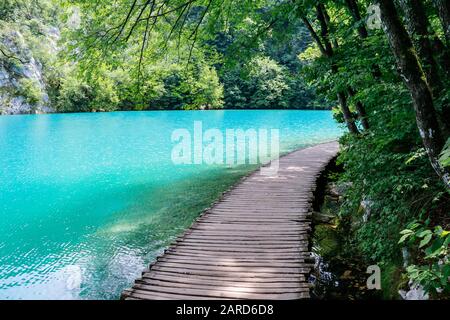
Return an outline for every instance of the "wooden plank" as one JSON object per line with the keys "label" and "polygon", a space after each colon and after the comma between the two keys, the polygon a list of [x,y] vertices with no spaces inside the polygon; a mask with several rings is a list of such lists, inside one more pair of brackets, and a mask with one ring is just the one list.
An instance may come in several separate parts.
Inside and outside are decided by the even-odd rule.
{"label": "wooden plank", "polygon": [[298,299],[302,296],[301,292],[295,293],[262,294],[242,292],[231,292],[216,290],[202,290],[190,288],[173,288],[154,286],[144,286],[136,283],[136,289],[132,289],[133,293],[137,292],[143,295],[148,294],[148,295],[157,294],[161,293],[182,294],[193,297],[208,297],[211,299],[217,298],[236,299],[249,299],[258,300],[265,299],[269,300],[274,299],[289,300],[294,299]]}
{"label": "wooden plank", "polygon": [[306,236],[302,237],[290,238],[244,238],[240,239],[232,238],[217,238],[195,237],[191,237],[187,236],[176,240],[178,242],[190,243],[199,244],[205,243],[206,244],[223,244],[227,245],[230,244],[234,244],[250,246],[258,246],[259,244],[266,245],[278,245],[291,244],[295,245],[302,240],[307,240]]}
{"label": "wooden plank", "polygon": [[238,256],[221,256],[223,257],[212,255],[203,255],[188,253],[179,253],[168,252],[162,257],[157,258],[158,260],[160,259],[173,257],[179,259],[188,260],[207,261],[216,260],[226,262],[254,262],[269,261],[273,263],[287,263],[294,262],[305,263],[309,263],[313,261],[313,259],[309,257],[302,257],[301,255],[289,256],[286,257],[282,256],[271,256],[267,255],[261,256],[250,256],[246,255]]}
{"label": "wooden plank", "polygon": [[242,293],[246,295],[253,294],[263,294],[267,295],[295,293],[309,292],[309,288],[304,286],[290,287],[272,287],[264,288],[244,287],[246,286],[239,287],[235,286],[231,287],[225,285],[221,286],[215,286],[200,284],[192,284],[170,283],[162,281],[149,280],[145,281],[137,280],[134,289],[146,291],[149,291],[165,293],[177,293],[196,294],[200,293],[203,297],[205,295],[200,292],[202,291],[206,291],[208,295],[219,297],[236,298],[242,297]]}
{"label": "wooden plank", "polygon": [[240,225],[224,223],[218,223],[214,224],[208,223],[200,223],[200,222],[195,225],[194,229],[209,230],[214,230],[221,231],[219,230],[228,231],[235,231],[239,230],[243,232],[252,231],[271,232],[269,231],[278,232],[294,232],[307,229],[311,229],[309,224],[299,224],[293,223],[286,225],[282,225],[278,224],[276,229],[270,226],[272,225],[260,225],[250,224]]}
{"label": "wooden plank", "polygon": [[[211,297],[205,297],[188,295],[184,294],[166,293],[156,292],[152,292],[137,290],[130,290],[126,293],[129,295],[122,294],[122,298],[126,300],[134,299],[141,300],[198,300],[211,300]],[[230,298],[226,300],[231,300]]]}
{"label": "wooden plank", "polygon": [[212,275],[202,275],[184,274],[176,273],[164,270],[160,271],[153,270],[150,272],[142,274],[142,278],[159,279],[167,279],[168,277],[172,279],[177,279],[182,282],[191,280],[192,281],[200,282],[207,281],[219,281],[223,283],[226,282],[230,284],[247,283],[252,283],[256,285],[262,284],[282,284],[295,282],[297,283],[305,281],[305,275],[291,275],[288,277],[281,276],[266,278],[268,277],[236,277],[232,275],[219,277],[216,277]]}
{"label": "wooden plank", "polygon": [[281,274],[285,275],[290,274],[305,274],[310,272],[311,268],[305,267],[300,268],[280,267],[251,267],[229,266],[197,265],[193,264],[181,263],[159,262],[152,267],[152,270],[162,270],[162,269],[174,271],[180,271],[180,273],[205,274],[204,272],[212,274],[216,273],[219,274],[230,272],[234,274],[242,274],[246,276],[250,274],[257,276],[261,276],[277,274]]}
{"label": "wooden plank", "polygon": [[305,278],[299,278],[295,281],[291,280],[280,279],[279,281],[264,282],[248,281],[244,279],[239,281],[223,279],[214,278],[186,277],[180,277],[163,274],[150,273],[135,281],[162,281],[170,283],[174,285],[180,284],[187,285],[193,284],[194,285],[198,284],[215,286],[219,286],[255,288],[278,288],[282,287],[289,288],[306,287],[310,287],[309,283],[302,282]]}
{"label": "wooden plank", "polygon": [[208,270],[222,272],[241,272],[266,273],[289,274],[302,274],[306,273],[310,271],[310,267],[303,265],[300,267],[278,266],[271,266],[267,265],[258,267],[256,266],[252,266],[248,267],[240,265],[231,265],[213,264],[215,263],[207,264],[195,264],[184,262],[159,261],[159,263],[154,266],[155,270],[161,270],[161,268],[178,268],[189,271],[192,270],[198,270],[203,271]]}
{"label": "wooden plank", "polygon": [[[156,260],[163,262],[169,262],[173,263],[190,265],[215,266],[236,266],[240,268],[247,267],[274,267],[279,268],[294,267],[298,267],[307,266],[306,262],[295,260],[287,262],[281,262],[268,261],[250,261],[246,262],[240,261],[230,261],[206,259],[203,260],[199,259],[198,260],[163,257]],[[310,267],[314,267],[311,264]]]}
{"label": "wooden plank", "polygon": [[279,246],[267,245],[260,245],[256,247],[243,246],[235,245],[215,245],[211,244],[205,245],[201,244],[195,245],[192,243],[186,244],[182,242],[177,244],[179,247],[198,248],[201,250],[204,249],[212,251],[237,252],[244,252],[250,255],[252,252],[259,253],[269,252],[273,253],[276,252],[295,253],[306,250],[308,246],[301,244],[297,244],[293,247],[288,245]]}
{"label": "wooden plank", "polygon": [[[219,260],[215,261],[210,259],[201,260],[183,259],[165,258],[163,259],[159,259],[156,261],[162,261],[177,264],[183,264],[187,266],[192,265],[210,266],[214,266],[237,267],[238,269],[251,268],[280,268],[280,269],[287,268],[295,268],[306,267],[307,265],[306,263],[298,261],[282,262],[273,262],[269,264],[264,261],[233,262]],[[313,268],[313,265],[309,266]]]}
{"label": "wooden plank", "polygon": [[230,269],[226,270],[208,270],[192,269],[184,267],[183,268],[177,267],[160,266],[156,264],[152,266],[152,270],[158,271],[171,272],[172,274],[183,275],[211,276],[215,277],[226,278],[230,278],[232,273],[233,277],[237,279],[243,278],[248,279],[258,278],[261,279],[270,279],[276,276],[282,276],[287,279],[293,279],[301,275],[305,275],[310,272],[310,269],[304,269],[304,272],[295,272],[282,274],[275,272],[253,272],[251,269],[246,272],[238,272],[234,270],[232,272]]}
{"label": "wooden plank", "polygon": [[217,235],[218,237],[225,236],[241,238],[250,238],[258,236],[271,237],[279,238],[286,237],[296,237],[300,235],[308,234],[311,228],[298,228],[300,229],[293,232],[285,232],[281,231],[273,230],[269,233],[264,233],[262,234],[256,230],[249,230],[255,232],[244,232],[236,230],[219,230],[211,231],[209,230],[193,229],[197,231],[195,233],[191,232],[186,233],[186,235],[197,236],[213,236]]}
{"label": "wooden plank", "polygon": [[231,251],[226,252],[208,251],[203,250],[199,249],[196,250],[187,248],[177,248],[175,249],[169,249],[165,252],[168,254],[172,254],[189,256],[198,257],[206,257],[210,259],[219,259],[224,257],[232,259],[266,259],[270,261],[275,260],[285,260],[289,259],[293,260],[302,259],[306,259],[311,256],[308,251],[302,251],[289,253],[271,252],[254,252],[251,256],[246,252]]}

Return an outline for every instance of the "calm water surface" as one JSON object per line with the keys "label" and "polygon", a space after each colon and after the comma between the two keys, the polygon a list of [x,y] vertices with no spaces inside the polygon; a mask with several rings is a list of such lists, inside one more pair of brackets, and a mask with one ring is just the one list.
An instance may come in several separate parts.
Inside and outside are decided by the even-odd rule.
{"label": "calm water surface", "polygon": [[192,165],[176,166],[171,162],[171,134],[174,129],[181,128],[192,130],[194,121],[203,121],[203,128],[236,129],[278,128],[283,152],[307,145],[336,139],[341,133],[328,111],[213,111],[163,112],[125,112],[94,114],[73,114],[0,116],[0,299],[117,299],[122,289],[128,287],[147,264],[153,260],[172,239],[191,223],[201,210],[245,173],[251,170],[251,166],[230,167],[222,166]]}

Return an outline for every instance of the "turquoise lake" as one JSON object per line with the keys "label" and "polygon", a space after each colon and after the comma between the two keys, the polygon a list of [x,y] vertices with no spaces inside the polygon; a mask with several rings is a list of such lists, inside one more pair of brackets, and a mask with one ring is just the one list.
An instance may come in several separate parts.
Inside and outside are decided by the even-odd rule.
{"label": "turquoise lake", "polygon": [[223,132],[227,129],[280,129],[281,152],[286,152],[308,145],[333,140],[341,136],[342,130],[334,121],[330,111],[230,111],[124,112],[89,114],[71,114],[0,116],[0,299],[117,299],[124,288],[129,287],[142,270],[157,256],[172,239],[190,225],[200,212],[254,166],[196,165],[174,165],[170,157],[174,144],[170,137],[175,129],[183,128],[193,131],[194,121],[202,121],[204,130],[215,127]]}

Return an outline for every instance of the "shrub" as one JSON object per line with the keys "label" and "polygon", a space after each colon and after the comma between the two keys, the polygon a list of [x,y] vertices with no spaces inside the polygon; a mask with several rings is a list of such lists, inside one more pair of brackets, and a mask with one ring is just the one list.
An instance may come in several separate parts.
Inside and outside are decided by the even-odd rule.
{"label": "shrub", "polygon": [[40,85],[36,81],[29,78],[21,78],[19,81],[19,87],[17,90],[16,95],[24,97],[27,102],[32,105],[35,105],[42,101],[43,95]]}
{"label": "shrub", "polygon": [[408,228],[402,231],[399,243],[408,245],[413,250],[418,252],[415,263],[407,267],[407,275],[414,283],[422,285],[427,292],[436,295],[450,295],[450,231],[443,230],[442,226],[436,226],[433,230],[428,227],[429,222],[423,223],[415,222],[408,225]]}
{"label": "shrub", "polygon": [[57,98],[57,110],[61,112],[86,112],[91,111],[91,102],[94,97],[94,91],[88,84],[84,83],[73,77],[69,77],[63,81],[59,94]]}

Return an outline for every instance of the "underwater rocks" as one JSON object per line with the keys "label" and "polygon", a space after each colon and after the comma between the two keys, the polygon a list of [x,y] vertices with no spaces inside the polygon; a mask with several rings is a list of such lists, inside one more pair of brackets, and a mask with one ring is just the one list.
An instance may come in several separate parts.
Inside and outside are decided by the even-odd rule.
{"label": "underwater rocks", "polygon": [[421,285],[415,284],[411,281],[409,283],[409,289],[408,291],[404,290],[399,290],[399,293],[403,300],[429,300],[429,295],[424,289]]}

